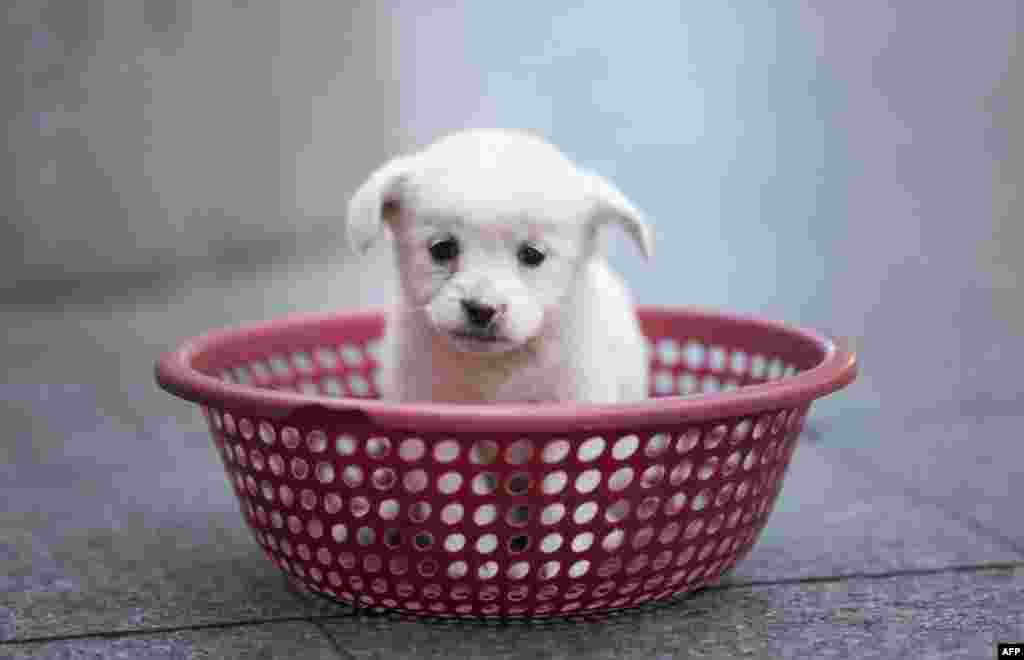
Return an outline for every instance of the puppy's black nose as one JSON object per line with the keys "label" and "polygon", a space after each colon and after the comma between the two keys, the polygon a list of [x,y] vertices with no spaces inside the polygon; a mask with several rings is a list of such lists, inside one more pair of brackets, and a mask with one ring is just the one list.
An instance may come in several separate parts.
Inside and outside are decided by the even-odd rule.
{"label": "puppy's black nose", "polygon": [[478,328],[485,328],[489,326],[494,318],[497,311],[495,307],[485,305],[471,299],[462,299],[461,305],[466,316],[470,324]]}

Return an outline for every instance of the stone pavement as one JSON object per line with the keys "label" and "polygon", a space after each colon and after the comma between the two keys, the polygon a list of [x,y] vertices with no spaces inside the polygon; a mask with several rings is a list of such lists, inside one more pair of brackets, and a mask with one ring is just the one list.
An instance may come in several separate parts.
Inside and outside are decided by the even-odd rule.
{"label": "stone pavement", "polygon": [[[673,604],[617,617],[605,623],[562,623],[539,626],[423,623],[354,615],[350,610],[293,592],[249,536],[196,409],[157,390],[151,376],[158,353],[207,328],[307,311],[385,303],[393,292],[392,273],[380,258],[336,267],[328,248],[317,260],[234,274],[198,273],[167,282],[123,280],[120,294],[83,290],[49,304],[7,305],[0,421],[5,439],[0,445],[0,658],[179,658],[204,657],[376,658],[471,657],[489,658],[994,657],[995,641],[1024,640],[1024,479],[1020,478],[1024,416],[1015,369],[1000,362],[971,380],[986,385],[974,392],[959,388],[955,400],[906,415],[895,400],[878,409],[870,375],[812,416],[763,537],[728,582]],[[1010,344],[1010,331],[978,315],[976,333]],[[898,357],[876,346],[872,360]]]}

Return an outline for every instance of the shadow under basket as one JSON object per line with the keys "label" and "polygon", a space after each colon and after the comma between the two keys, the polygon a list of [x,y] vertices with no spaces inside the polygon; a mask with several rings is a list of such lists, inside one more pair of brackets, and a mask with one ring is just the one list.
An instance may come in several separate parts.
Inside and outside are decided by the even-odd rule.
{"label": "shadow under basket", "polygon": [[246,521],[267,557],[302,588],[359,607],[435,617],[527,619],[603,614],[677,597],[719,580],[750,552],[770,514],[812,401],[854,381],[857,358],[839,341],[776,322],[691,309],[640,308],[641,325],[651,344],[651,400],[633,404],[596,406],[571,404],[494,405],[400,404],[377,400],[376,378],[385,313],[377,311],[298,317],[211,333],[188,341],[159,360],[156,375],[161,388],[200,406]]}

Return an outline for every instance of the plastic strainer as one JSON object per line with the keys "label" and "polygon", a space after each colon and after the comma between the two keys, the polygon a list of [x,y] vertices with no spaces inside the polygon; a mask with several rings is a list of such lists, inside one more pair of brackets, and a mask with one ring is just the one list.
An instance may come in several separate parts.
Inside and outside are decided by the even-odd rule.
{"label": "plastic strainer", "polygon": [[621,406],[396,404],[375,400],[379,342],[386,316],[379,311],[300,317],[206,334],[163,356],[157,367],[157,382],[169,392],[200,405],[245,519],[266,556],[301,587],[356,606],[438,617],[534,618],[607,613],[676,597],[717,581],[751,550],[771,511],[812,401],[852,382],[857,359],[840,341],[775,322],[688,309],[640,308],[641,324],[652,345],[651,401]]}

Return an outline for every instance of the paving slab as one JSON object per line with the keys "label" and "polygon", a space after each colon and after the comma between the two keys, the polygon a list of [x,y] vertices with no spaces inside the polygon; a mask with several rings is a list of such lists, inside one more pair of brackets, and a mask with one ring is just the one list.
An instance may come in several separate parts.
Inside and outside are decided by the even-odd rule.
{"label": "paving slab", "polygon": [[325,628],[347,656],[359,660],[463,657],[472,658],[616,659],[723,658],[981,658],[994,657],[996,641],[1024,640],[1024,572],[1005,570],[904,577],[746,587],[706,590],[674,604],[599,622],[573,622],[542,625],[520,624],[501,626],[459,622],[437,623],[358,617],[324,622]]}
{"label": "paving slab", "polygon": [[76,634],[293,616],[305,612],[303,604],[282,588],[283,576],[260,554],[242,519],[202,427],[186,428],[175,423],[117,415],[85,386],[6,386],[2,388],[7,432],[16,440],[2,445],[3,465],[0,480],[7,502],[0,516],[0,546],[5,569],[1,582],[5,596],[0,607],[0,639]]}
{"label": "paving slab", "polygon": [[120,393],[121,408],[111,407],[89,385],[0,385],[7,431],[16,441],[0,446],[0,484],[8,496],[6,508],[0,516],[0,555],[6,568],[0,580],[0,639],[7,639],[257,620],[315,612],[339,613],[345,608],[310,605],[291,594],[282,573],[267,561],[247,529],[204,427],[196,420],[190,423],[153,416],[140,419],[130,412],[133,395]]}
{"label": "paving slab", "polygon": [[223,660],[235,658],[288,658],[292,660],[342,658],[333,647],[331,641],[315,624],[308,622],[283,622],[252,626],[237,626],[131,636],[101,637],[90,637],[56,641],[10,645],[0,645],[0,660],[56,659],[123,659],[146,658],[152,660],[198,660],[204,658]]}
{"label": "paving slab", "polygon": [[1024,501],[1024,482],[1020,467],[1024,462],[1024,412],[976,400],[971,404],[964,403],[960,410],[938,410],[932,415],[903,420],[882,416],[846,416],[836,420],[823,435],[823,444],[837,450],[843,459],[864,469],[875,471],[887,486],[900,488],[917,502],[933,505],[964,521],[973,528],[1002,541],[1024,555],[1024,520],[1019,505]]}
{"label": "paving slab", "polygon": [[873,473],[844,462],[844,455],[829,447],[802,441],[795,451],[781,492],[760,539],[748,557],[737,566],[730,580],[736,582],[792,579],[868,573],[874,574],[982,563],[1020,561],[1024,558],[998,539],[978,532],[967,525],[950,517],[937,506],[915,501],[905,495],[897,484],[879,482]]}
{"label": "paving slab", "polygon": [[74,519],[21,517],[18,521],[5,514],[0,520],[0,550],[4,555],[3,600],[0,606],[0,640],[23,639],[221,623],[246,622],[304,615],[308,609],[285,588],[284,578],[256,549],[248,534],[209,519],[152,525],[142,515],[121,517],[118,529],[75,527]]}

